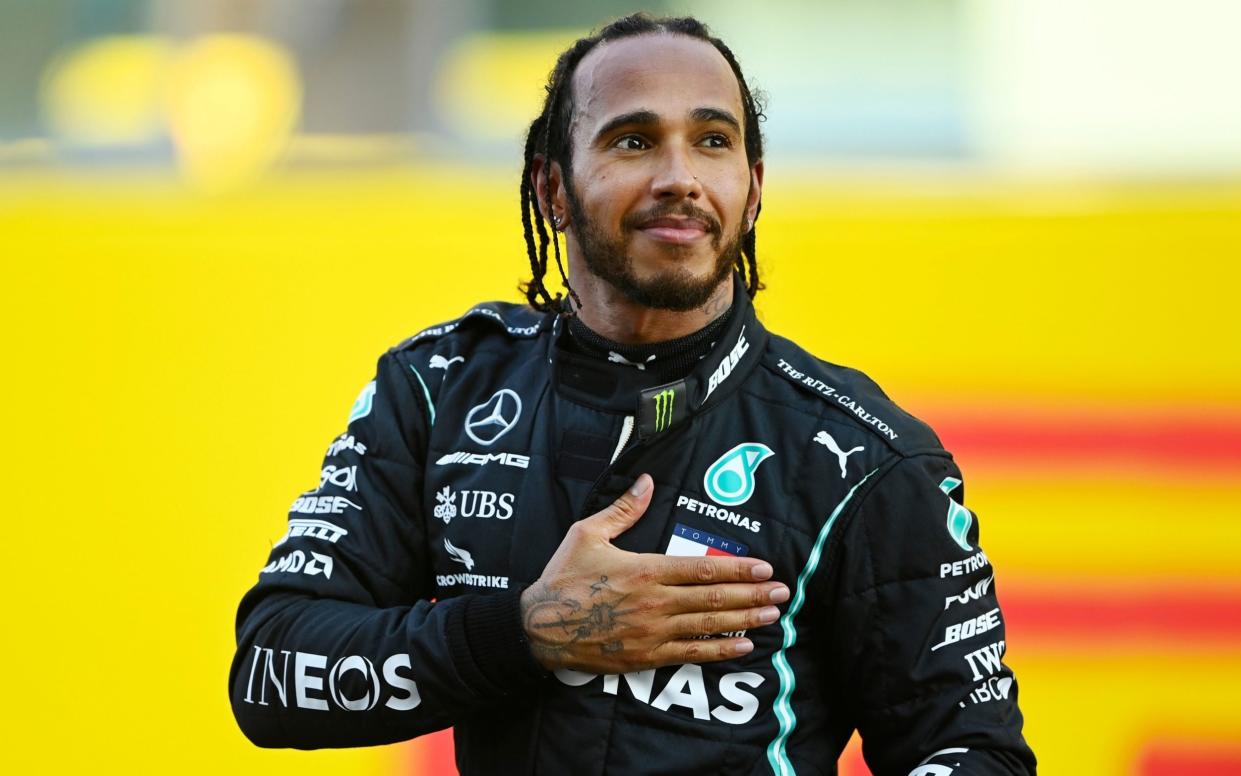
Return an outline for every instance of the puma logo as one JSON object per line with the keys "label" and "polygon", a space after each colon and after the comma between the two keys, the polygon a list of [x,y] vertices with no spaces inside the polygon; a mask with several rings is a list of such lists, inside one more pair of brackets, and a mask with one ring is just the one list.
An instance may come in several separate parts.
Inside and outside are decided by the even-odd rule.
{"label": "puma logo", "polygon": [[863,446],[856,446],[847,451],[842,451],[838,444],[831,435],[824,431],[819,431],[814,438],[814,441],[824,445],[831,452],[838,457],[842,479],[846,477],[846,466],[847,458],[854,453],[865,450]]}
{"label": "puma logo", "polygon": [[636,362],[628,360],[622,355],[613,351],[609,351],[608,360],[610,362],[628,365],[643,371],[646,369],[646,364],[655,359],[655,355],[649,356],[645,362]]}
{"label": "puma logo", "polygon": [[448,359],[441,355],[436,354],[431,356],[429,363],[429,368],[439,368],[446,371],[453,363],[459,361],[464,362],[464,357],[458,356]]}

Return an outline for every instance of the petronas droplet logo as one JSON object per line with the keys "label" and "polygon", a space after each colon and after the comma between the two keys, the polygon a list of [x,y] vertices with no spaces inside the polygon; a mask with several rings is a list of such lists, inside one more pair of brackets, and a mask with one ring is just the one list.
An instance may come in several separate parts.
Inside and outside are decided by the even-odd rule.
{"label": "petronas droplet logo", "polygon": [[[949,507],[947,517],[947,530],[953,540],[964,550],[970,553],[973,549],[967,540],[969,530],[973,522],[973,516],[971,512],[949,496]],[[962,481],[955,478],[949,477],[940,482],[939,489],[947,495],[961,485]]]}
{"label": "petronas droplet logo", "polygon": [[704,477],[704,487],[710,498],[720,505],[733,506],[742,504],[749,500],[753,493],[755,485],[754,472],[763,461],[775,454],[765,444],[750,442],[740,444],[733,448],[722,456],[709,467]]}

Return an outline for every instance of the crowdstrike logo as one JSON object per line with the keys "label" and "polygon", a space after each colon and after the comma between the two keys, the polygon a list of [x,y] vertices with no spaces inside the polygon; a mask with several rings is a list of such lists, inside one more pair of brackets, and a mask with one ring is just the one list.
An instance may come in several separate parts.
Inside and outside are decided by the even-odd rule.
{"label": "crowdstrike logo", "polygon": [[847,451],[843,451],[834,438],[828,432],[820,430],[814,438],[814,441],[823,445],[838,458],[839,465],[842,479],[846,478],[846,468],[847,458],[853,454],[864,450],[864,446],[856,446]]}
{"label": "crowdstrike logo", "polygon": [[[273,649],[255,645],[250,668],[244,702],[263,706],[276,705],[318,711],[330,711],[329,703],[344,711],[371,711],[380,704],[395,711],[408,711],[417,707],[421,701],[416,682],[400,670],[408,672],[411,668],[410,655],[402,653],[388,657],[378,672],[370,658],[359,655],[349,655],[336,660],[327,672],[328,657],[324,655]],[[292,698],[288,697],[290,658],[292,658]]]}
{"label": "crowdstrike logo", "polygon": [[522,411],[522,403],[519,395],[509,389],[500,389],[485,402],[472,408],[467,415],[464,426],[466,434],[476,443],[489,446],[513,429],[519,419]]}
{"label": "crowdstrike logo", "polygon": [[708,496],[718,504],[726,506],[737,506],[749,500],[753,493],[755,485],[754,474],[760,464],[774,454],[770,448],[762,443],[749,442],[740,444],[728,451],[710,466],[704,476],[703,484]]}
{"label": "crowdstrike logo", "polygon": [[665,430],[671,425],[676,396],[676,391],[672,389],[666,389],[653,396],[655,408],[655,429],[657,433]]}
{"label": "crowdstrike logo", "polygon": [[445,537],[443,540],[443,544],[451,559],[464,565],[467,571],[473,571],[474,563],[471,553],[455,546]]}

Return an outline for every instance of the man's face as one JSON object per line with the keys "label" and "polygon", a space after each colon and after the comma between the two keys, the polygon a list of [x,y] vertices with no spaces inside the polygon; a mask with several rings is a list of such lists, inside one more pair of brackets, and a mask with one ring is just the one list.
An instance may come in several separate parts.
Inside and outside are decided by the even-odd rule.
{"label": "man's face", "polygon": [[569,213],[568,231],[588,269],[637,303],[657,309],[687,310],[702,306],[729,273],[740,252],[740,242],[758,199],[762,163],[752,170],[746,158],[743,130],[744,113],[739,85],[728,63],[710,43],[682,36],[653,34],[602,44],[580,62],[573,79],[574,110],[569,134],[573,145],[571,177],[563,187]]}

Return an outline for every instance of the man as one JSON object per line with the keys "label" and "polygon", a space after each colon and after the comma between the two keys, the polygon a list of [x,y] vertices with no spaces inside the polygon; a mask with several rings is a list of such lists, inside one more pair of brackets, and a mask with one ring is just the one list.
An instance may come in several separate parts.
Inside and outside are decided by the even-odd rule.
{"label": "man", "polygon": [[[422,331],[384,356],[326,457],[318,488],[294,502],[287,531],[241,606],[230,693],[244,733],[261,746],[326,747],[385,743],[452,726],[463,773],[829,773],[854,728],[861,731],[867,760],[875,774],[1033,774],[1011,672],[1002,664],[1005,630],[973,515],[961,505],[961,475],[929,429],[897,408],[861,373],[821,362],[760,326],[749,300],[759,289],[754,238],[763,180],[759,109],[730,50],[692,19],[655,20],[635,15],[566,50],[552,74],[544,110],[529,131],[521,203],[534,278],[526,289],[532,306],[484,303],[453,322]],[[560,234],[567,249],[569,299],[552,298],[543,284],[550,242],[560,266]]]}

